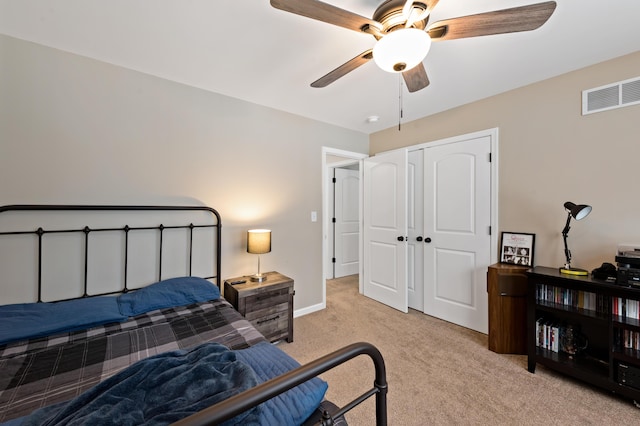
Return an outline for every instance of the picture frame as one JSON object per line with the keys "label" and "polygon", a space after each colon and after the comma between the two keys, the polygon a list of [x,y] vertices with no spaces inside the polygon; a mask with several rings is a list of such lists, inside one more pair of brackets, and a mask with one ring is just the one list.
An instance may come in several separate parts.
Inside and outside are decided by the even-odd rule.
{"label": "picture frame", "polygon": [[500,263],[520,265],[532,267],[534,263],[535,234],[514,232],[502,232],[500,246]]}

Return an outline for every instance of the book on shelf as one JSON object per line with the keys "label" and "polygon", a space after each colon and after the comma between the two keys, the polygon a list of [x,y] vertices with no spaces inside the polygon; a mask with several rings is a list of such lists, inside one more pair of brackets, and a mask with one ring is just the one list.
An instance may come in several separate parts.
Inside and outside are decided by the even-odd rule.
{"label": "book on shelf", "polygon": [[640,350],[640,332],[626,329],[618,329],[616,328],[614,332],[614,341],[617,346],[621,348],[628,349]]}
{"label": "book on shelf", "polygon": [[536,300],[547,303],[554,303],[559,305],[599,312],[607,313],[609,309],[609,305],[604,295],[586,291],[570,289],[544,284],[537,284],[536,293]]}
{"label": "book on shelf", "polygon": [[612,297],[612,311],[613,315],[622,316],[620,317],[635,319],[640,319],[640,303],[638,300],[622,298],[623,297]]}
{"label": "book on shelf", "polygon": [[536,346],[555,352],[559,352],[559,347],[561,328],[557,321],[552,320],[541,317],[536,322]]}

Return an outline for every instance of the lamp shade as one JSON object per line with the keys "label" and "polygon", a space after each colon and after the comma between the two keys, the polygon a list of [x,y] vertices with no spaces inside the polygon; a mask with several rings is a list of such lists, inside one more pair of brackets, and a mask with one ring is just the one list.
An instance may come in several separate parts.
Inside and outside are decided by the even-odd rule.
{"label": "lamp shade", "polygon": [[247,231],[247,252],[254,254],[263,254],[271,252],[271,230],[263,229],[255,229]]}
{"label": "lamp shade", "polygon": [[567,211],[571,214],[571,216],[577,220],[580,220],[588,216],[592,209],[591,205],[577,205],[571,202],[565,202],[564,206]]}
{"label": "lamp shade", "polygon": [[431,44],[431,38],[425,31],[414,28],[403,28],[388,33],[375,44],[373,50],[373,56],[374,60],[379,67],[385,71],[395,73],[399,73],[413,68],[423,61],[429,51]]}

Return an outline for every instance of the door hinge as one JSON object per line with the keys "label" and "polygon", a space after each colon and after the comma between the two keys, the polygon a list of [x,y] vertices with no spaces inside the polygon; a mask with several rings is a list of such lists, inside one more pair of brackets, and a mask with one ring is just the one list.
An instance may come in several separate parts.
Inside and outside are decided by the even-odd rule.
{"label": "door hinge", "polygon": [[488,161],[491,162],[492,162],[492,153],[489,153],[488,156]]}
{"label": "door hinge", "polygon": [[336,218],[334,218],[336,217],[332,218],[332,223],[336,223]]}
{"label": "door hinge", "polygon": [[492,235],[492,228],[490,225],[488,228],[488,234],[491,235]]}
{"label": "door hinge", "polygon": [[332,179],[333,184],[334,183],[338,182],[337,181],[337,180],[334,176]]}
{"label": "door hinge", "polygon": [[336,258],[332,258],[332,263],[336,263]]}

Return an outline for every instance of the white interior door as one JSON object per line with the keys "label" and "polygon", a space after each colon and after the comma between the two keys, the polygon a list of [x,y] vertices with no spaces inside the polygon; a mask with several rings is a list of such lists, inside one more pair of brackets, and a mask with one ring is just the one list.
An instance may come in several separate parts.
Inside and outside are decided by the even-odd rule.
{"label": "white interior door", "polygon": [[334,249],[334,278],[357,274],[359,270],[359,191],[360,185],[359,170],[335,168],[335,193],[334,201],[335,205],[334,228],[335,236]]}
{"label": "white interior door", "polygon": [[491,166],[490,162],[491,142],[488,135],[424,149],[425,183],[425,246],[424,313],[485,333],[488,329],[488,315],[486,289],[486,273],[491,257]]}
{"label": "white interior door", "polygon": [[363,287],[364,295],[406,313],[408,309],[407,292],[407,228],[406,224],[407,180],[407,150],[400,150],[381,154],[364,160],[363,223],[364,250]]}
{"label": "white interior door", "polygon": [[408,266],[407,271],[408,297],[408,306],[413,309],[424,311],[424,244],[423,240],[424,180],[423,160],[424,156],[423,149],[416,150],[408,152],[408,165],[407,174],[408,178],[407,225],[408,230],[407,253]]}

